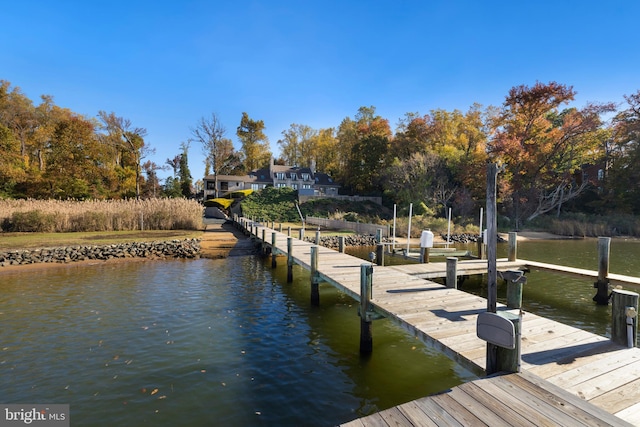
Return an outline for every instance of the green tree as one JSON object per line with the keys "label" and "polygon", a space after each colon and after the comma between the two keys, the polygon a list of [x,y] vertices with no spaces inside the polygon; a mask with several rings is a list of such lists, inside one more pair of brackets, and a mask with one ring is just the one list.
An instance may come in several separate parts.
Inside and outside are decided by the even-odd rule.
{"label": "green tree", "polygon": [[448,173],[444,160],[437,154],[433,152],[415,152],[409,158],[402,161],[396,158],[385,172],[384,186],[387,194],[393,200],[403,205],[422,202],[434,211],[438,210],[443,214],[445,208],[450,202],[456,190],[455,185]]}
{"label": "green tree", "polygon": [[167,177],[164,184],[163,189],[164,196],[171,198],[179,198],[183,196],[182,192],[181,185],[179,178],[175,177]]}
{"label": "green tree", "polygon": [[465,113],[459,110],[449,111],[440,109],[432,110],[429,114],[422,116],[417,113],[407,113],[398,125],[391,149],[391,156],[402,161],[412,160],[417,153],[434,154],[441,160],[440,166],[429,172],[442,174],[435,179],[440,185],[438,204],[450,204],[461,214],[468,214],[474,207],[469,205],[469,199],[474,196],[481,201],[485,192],[484,179],[477,179],[485,174],[486,146],[488,135],[487,124],[490,110],[483,110],[479,104],[475,104]]}
{"label": "green tree", "polygon": [[30,155],[30,137],[37,126],[35,111],[32,101],[23,94],[19,87],[11,87],[10,83],[0,79],[0,122],[12,131],[16,140],[20,142],[20,154],[25,163],[25,167],[29,167]]}
{"label": "green tree", "polygon": [[146,176],[146,178],[142,192],[145,197],[157,197],[160,188],[160,184],[158,176],[157,171],[161,170],[165,170],[168,168],[165,166],[161,166],[150,160],[148,160],[142,164],[142,169]]}
{"label": "green tree", "polygon": [[333,176],[337,176],[339,171],[338,158],[338,141],[335,135],[335,130],[332,128],[328,128],[324,129],[320,129],[314,137],[314,145],[316,148],[316,170],[327,173]]}
{"label": "green tree", "polygon": [[241,142],[242,146],[241,152],[242,154],[241,159],[246,171],[251,171],[268,165],[270,161],[271,155],[268,138],[264,133],[265,125],[262,120],[254,120],[250,118],[246,112],[243,112],[241,120],[236,133]]}
{"label": "green tree", "polygon": [[182,150],[182,154],[180,156],[179,170],[180,180],[180,186],[182,195],[186,198],[191,197],[192,193],[192,178],[188,164],[188,153],[189,143],[182,143],[181,146]]}
{"label": "green tree", "polygon": [[18,182],[22,182],[26,179],[26,174],[20,153],[20,142],[14,136],[13,132],[3,124],[0,124],[0,153],[3,153],[0,156],[0,198],[9,198],[18,196],[16,186]]}
{"label": "green tree", "polygon": [[[112,147],[116,164],[125,169],[130,168],[134,173],[135,198],[140,199],[141,167],[141,160],[154,151],[145,144],[144,138],[147,134],[146,128],[134,127],[129,119],[116,116],[114,112],[108,113],[104,111],[100,111],[98,116],[102,122],[102,128],[106,133],[103,140]],[[123,170],[121,174],[126,183],[127,170]]]}
{"label": "green tree", "polygon": [[318,132],[307,125],[291,124],[289,129],[282,132],[283,138],[278,141],[283,159],[287,165],[303,167],[310,167],[312,163],[317,158],[317,138]]}
{"label": "green tree", "polygon": [[387,120],[375,114],[375,107],[370,107],[360,107],[354,121],[347,117],[342,122],[338,130],[338,159],[339,174],[337,178],[354,191],[366,194],[380,194],[382,190],[381,180],[382,174],[392,158],[388,155],[392,133]]}
{"label": "green tree", "polygon": [[99,147],[97,141],[93,122],[67,111],[65,118],[59,117],[54,130],[46,146],[47,151],[46,170],[43,175],[42,197],[63,199],[72,198],[80,199],[91,198],[101,198],[105,196],[101,189],[102,176]]}

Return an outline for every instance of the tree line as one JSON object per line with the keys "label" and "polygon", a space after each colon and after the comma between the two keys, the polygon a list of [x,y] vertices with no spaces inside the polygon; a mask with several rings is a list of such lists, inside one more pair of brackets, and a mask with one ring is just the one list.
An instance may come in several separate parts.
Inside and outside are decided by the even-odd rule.
{"label": "tree line", "polygon": [[[640,90],[624,97],[625,103],[588,104],[580,108],[571,106],[576,94],[573,87],[555,82],[537,83],[531,86],[521,85],[510,89],[501,107],[473,105],[466,111],[436,109],[424,114],[416,112],[406,113],[392,129],[388,119],[379,116],[373,106],[359,108],[354,116],[345,118],[335,128],[315,129],[303,124],[291,124],[277,142],[281,154],[276,163],[304,167],[314,166],[317,171],[328,173],[342,185],[345,193],[383,196],[387,203],[405,206],[412,203],[425,214],[443,214],[450,207],[456,216],[472,216],[484,204],[486,163],[491,162],[503,163],[506,171],[499,176],[499,201],[501,213],[513,221],[515,228],[544,214],[568,209],[603,215],[613,212],[640,214],[639,174]],[[235,132],[241,148],[236,151],[227,131],[215,112],[198,120],[191,129],[188,140],[180,145],[181,153],[161,166],[144,160],[152,150],[145,141],[146,131],[113,113],[99,112],[97,118],[88,118],[55,105],[51,97],[43,96],[37,106],[6,81],[0,82],[0,197],[65,198],[113,198],[191,195],[192,186],[187,159],[190,143],[200,144],[205,160],[205,173],[216,176],[242,174],[268,165],[272,156],[263,120],[254,120],[244,111]],[[155,172],[167,166],[175,173],[161,187]]]}

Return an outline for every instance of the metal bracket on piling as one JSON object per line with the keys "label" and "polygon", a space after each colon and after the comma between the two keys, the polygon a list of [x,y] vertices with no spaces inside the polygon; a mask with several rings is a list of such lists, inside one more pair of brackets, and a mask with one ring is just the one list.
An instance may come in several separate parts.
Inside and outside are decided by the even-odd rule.
{"label": "metal bracket on piling", "polygon": [[358,309],[358,316],[360,316],[364,320],[368,322],[385,318],[386,316],[383,315],[375,311],[375,309],[369,305],[369,306],[365,313],[364,314],[364,318],[361,312],[361,308],[359,306]]}
{"label": "metal bracket on piling", "polygon": [[596,295],[591,299],[599,305],[608,305],[612,294],[609,293],[609,280],[605,279],[604,281],[600,281],[594,282],[593,287],[597,289]]}

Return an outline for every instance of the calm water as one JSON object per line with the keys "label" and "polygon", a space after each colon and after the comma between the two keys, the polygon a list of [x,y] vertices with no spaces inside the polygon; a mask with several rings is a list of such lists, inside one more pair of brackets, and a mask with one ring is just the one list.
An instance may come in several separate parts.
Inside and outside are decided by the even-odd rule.
{"label": "calm water", "polygon": [[70,403],[72,426],[214,426],[330,426],[451,387],[473,377],[444,357],[428,349],[384,319],[374,324],[374,354],[369,358],[359,357],[359,319],[354,301],[327,285],[321,285],[321,308],[309,307],[309,274],[296,266],[296,283],[286,284],[286,266],[271,271],[270,262],[251,257],[216,260],[149,262],[59,269],[38,273],[1,276],[0,285],[0,403]]}

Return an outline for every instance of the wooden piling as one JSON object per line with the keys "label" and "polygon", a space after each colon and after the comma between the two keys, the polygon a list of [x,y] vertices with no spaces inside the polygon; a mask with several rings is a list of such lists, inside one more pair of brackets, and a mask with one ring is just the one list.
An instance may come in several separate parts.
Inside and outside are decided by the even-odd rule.
{"label": "wooden piling", "polygon": [[[488,266],[487,271],[487,311],[495,313],[497,309],[497,248],[497,178],[500,168],[497,163],[489,163],[487,167],[486,219],[487,225],[487,262]],[[486,368],[487,374],[492,374],[497,372],[497,346],[491,343],[487,343],[486,362]]]}
{"label": "wooden piling", "polygon": [[426,247],[421,247],[420,250],[420,263],[429,263],[430,252],[430,248]]}
{"label": "wooden piling", "polygon": [[446,286],[449,288],[457,289],[457,267],[458,257],[446,257]]}
{"label": "wooden piling", "polygon": [[624,345],[629,347],[633,347],[637,346],[637,318],[639,298],[639,294],[637,293],[620,289],[614,289],[612,293],[612,317],[611,340],[619,344]]}
{"label": "wooden piling", "polygon": [[300,228],[302,229],[299,229],[299,240],[303,241],[304,239],[304,232],[305,232],[304,228]]}
{"label": "wooden piling", "polygon": [[316,232],[315,239],[315,243],[316,245],[320,245],[320,237],[321,233],[318,229]]}
{"label": "wooden piling", "polygon": [[272,264],[272,268],[276,268],[277,267],[276,252],[276,231],[272,232],[271,241],[271,250]]}
{"label": "wooden piling", "polygon": [[339,236],[338,240],[339,242],[339,252],[341,253],[345,253],[345,237],[343,236]]}
{"label": "wooden piling", "polygon": [[263,256],[267,254],[266,234],[266,228],[263,228],[262,231],[262,240],[261,238],[262,243],[262,247],[261,251]]}
{"label": "wooden piling", "polygon": [[360,347],[360,354],[370,354],[373,350],[372,327],[372,321],[368,315],[370,308],[370,301],[372,297],[372,280],[373,266],[370,264],[361,264],[361,278],[360,282],[361,286],[360,293],[360,308],[359,313],[361,318]]}
{"label": "wooden piling", "polygon": [[287,282],[289,283],[293,282],[293,264],[294,264],[292,252],[293,242],[293,238],[291,237],[287,237]]}
{"label": "wooden piling", "polygon": [[377,229],[376,232],[376,243],[382,243],[382,238],[383,232],[382,234],[382,229]]}
{"label": "wooden piling", "polygon": [[287,235],[289,237],[291,237],[291,226],[288,226]]}
{"label": "wooden piling", "polygon": [[593,299],[598,305],[608,305],[609,299],[609,291],[608,287],[609,283],[608,279],[610,246],[611,238],[609,237],[598,237],[598,278],[596,283],[594,283],[594,288],[596,288],[597,292]]}
{"label": "wooden piling", "polygon": [[283,229],[283,224],[281,223],[279,223],[279,224],[278,230],[281,234]]}
{"label": "wooden piling", "polygon": [[376,264],[380,266],[384,266],[384,246],[382,243],[378,243],[376,247]]}
{"label": "wooden piling", "polygon": [[310,264],[311,276],[311,305],[315,306],[319,306],[319,288],[318,265],[318,257],[319,247],[316,245],[311,247],[311,260]]}
{"label": "wooden piling", "polygon": [[515,232],[509,232],[508,235],[508,260],[514,262],[517,260],[517,233]]}
{"label": "wooden piling", "polygon": [[507,307],[513,309],[519,309],[522,307],[522,303],[523,283],[518,282],[514,282],[510,280],[507,283]]}
{"label": "wooden piling", "polygon": [[521,362],[521,316],[513,313],[504,312],[500,314],[513,323],[515,332],[515,348],[512,349],[496,346],[496,372],[520,372]]}

